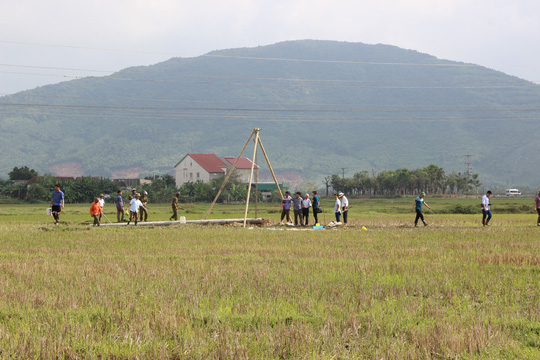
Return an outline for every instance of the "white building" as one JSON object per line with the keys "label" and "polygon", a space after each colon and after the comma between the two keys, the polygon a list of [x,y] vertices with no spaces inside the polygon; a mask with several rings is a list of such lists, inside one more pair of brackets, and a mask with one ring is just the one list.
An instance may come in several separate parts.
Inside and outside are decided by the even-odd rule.
{"label": "white building", "polygon": [[[181,187],[184,183],[201,181],[205,183],[225,175],[231,170],[236,157],[219,157],[214,154],[193,154],[189,153],[174,166],[175,172],[176,186]],[[250,176],[252,161],[246,157],[242,157],[238,161],[235,167],[234,174],[237,180],[247,184]],[[258,179],[258,171],[259,167],[255,164],[253,179],[255,183]]]}

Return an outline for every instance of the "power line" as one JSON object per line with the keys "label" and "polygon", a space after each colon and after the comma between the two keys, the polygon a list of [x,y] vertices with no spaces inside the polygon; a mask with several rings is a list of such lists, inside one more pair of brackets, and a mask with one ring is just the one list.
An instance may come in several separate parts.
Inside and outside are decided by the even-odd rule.
{"label": "power line", "polygon": [[[463,81],[442,81],[434,80],[430,81],[422,80],[421,81],[413,80],[408,81],[404,80],[381,80],[377,79],[371,80],[332,79],[316,79],[294,78],[255,77],[241,76],[225,76],[215,75],[193,74],[184,74],[164,73],[148,72],[120,70],[108,70],[88,69],[78,68],[56,67],[28,65],[8,64],[0,64],[0,66],[7,67],[34,68],[32,69],[55,70],[78,71],[88,72],[109,73],[131,74],[140,75],[150,75],[154,76],[158,75],[170,77],[192,77],[218,79],[266,80],[277,81],[306,82],[334,82],[357,83],[419,83],[438,84],[443,83],[456,84],[463,83]],[[475,83],[506,83],[515,84],[516,80],[508,81],[495,80],[474,80]],[[10,72],[6,71],[2,73],[26,74],[37,75],[42,75],[42,74],[19,72]],[[63,74],[46,74],[44,75],[63,76],[72,76]],[[532,82],[527,80],[520,80],[520,82]]]}
{"label": "power line", "polygon": [[201,85],[239,86],[261,87],[296,88],[345,88],[368,89],[452,89],[482,89],[527,88],[537,87],[538,85],[532,83],[516,85],[501,85],[487,86],[483,85],[477,86],[467,85],[461,86],[370,86],[348,85],[324,85],[302,84],[275,84],[253,83],[229,82],[195,81],[169,80],[167,79],[148,79],[126,78],[121,78],[109,76],[105,77],[98,77],[90,76],[84,77],[72,75],[58,74],[45,74],[18,72],[0,71],[0,73],[18,74],[69,78],[80,79],[91,79],[125,81],[154,82],[157,83],[175,83]]}
{"label": "power line", "polygon": [[400,109],[394,110],[355,110],[351,109],[347,110],[339,109],[274,109],[252,108],[231,108],[215,107],[211,108],[191,107],[175,108],[167,107],[131,106],[114,106],[92,105],[47,104],[11,103],[0,103],[0,107],[11,107],[22,108],[26,107],[43,108],[74,109],[109,110],[135,110],[139,111],[143,110],[148,111],[168,111],[172,110],[177,111],[227,111],[250,112],[291,113],[374,113],[398,113],[431,112],[512,112],[516,111],[525,112],[539,112],[540,108],[512,109],[470,109],[466,110],[452,109],[426,110],[404,110]]}
{"label": "power line", "polygon": [[[418,108],[427,109],[424,111],[429,111],[429,109],[439,109],[439,111],[505,111],[518,111],[523,110],[518,107],[514,108],[509,108],[507,103],[504,108],[499,109],[495,108],[488,109],[476,108],[479,105],[458,105],[410,104],[374,104],[342,103],[295,103],[294,106],[301,106],[312,107],[333,106],[359,108],[393,108],[398,110],[401,108],[411,109],[409,108]],[[206,100],[159,99],[153,98],[124,98],[102,97],[75,96],[65,95],[57,95],[29,94],[25,93],[23,97],[48,98],[75,99],[86,100],[130,101],[139,103],[144,102],[171,103],[215,104],[231,104],[279,106],[284,106],[289,105],[282,102],[256,102],[234,101]],[[0,93],[0,95],[11,95],[8,93]],[[533,109],[522,109],[525,110],[535,110]]]}
{"label": "power line", "polygon": [[[163,52],[112,48],[90,47],[71,45],[49,44],[39,43],[23,42],[4,40],[0,40],[0,43],[9,44],[46,47],[52,47],[78,49],[119,52],[153,54],[174,56],[197,57],[222,58],[253,60],[280,61],[302,62],[321,63],[355,64],[378,65],[405,66],[423,66],[446,67],[484,67],[479,65],[453,62],[429,63],[412,63],[390,62],[351,61],[345,60],[329,60],[309,59],[287,58],[277,58],[257,57],[241,56],[218,54],[213,54],[209,53],[201,55],[188,55],[175,52]],[[539,68],[540,65],[490,65],[494,67]],[[438,60],[441,61],[450,61],[448,60]]]}
{"label": "power line", "polygon": [[[503,109],[491,108],[489,109],[475,108],[479,105],[458,105],[410,104],[380,104],[336,103],[294,103],[295,106],[307,106],[311,107],[316,106],[332,106],[362,108],[394,108],[401,112],[400,108],[418,108],[427,109],[424,111],[431,111],[428,109],[440,109],[437,111],[518,111],[522,110],[533,111],[536,109],[509,108],[507,103]],[[234,101],[206,100],[159,99],[153,98],[124,98],[102,97],[75,96],[71,95],[57,95],[29,94],[25,93],[23,97],[48,98],[75,99],[86,100],[132,101],[138,103],[142,102],[173,103],[213,104],[231,104],[281,106],[289,105],[282,102],[256,102]],[[11,95],[8,93],[0,93],[0,95]]]}
{"label": "power line", "polygon": [[55,110],[67,110],[65,109],[46,109],[54,111],[49,114],[40,114],[45,117],[50,116],[68,118],[89,118],[95,120],[96,118],[111,119],[144,119],[157,121],[164,120],[192,120],[197,121],[201,120],[214,121],[218,119],[222,119],[228,121],[241,121],[253,123],[260,122],[281,122],[285,123],[304,122],[322,122],[327,123],[335,121],[342,123],[363,123],[388,122],[392,123],[415,122],[463,122],[467,123],[471,122],[488,121],[493,122],[514,120],[519,121],[538,121],[538,117],[509,117],[479,116],[463,118],[459,117],[383,117],[341,118],[332,118],[327,115],[323,116],[319,114],[307,116],[304,114],[281,115],[273,114],[270,118],[268,112],[266,115],[246,113],[231,113],[229,116],[222,113],[213,113],[203,111],[182,113],[183,112],[163,113],[128,113],[124,112],[118,113],[107,113],[77,114],[59,112]]}

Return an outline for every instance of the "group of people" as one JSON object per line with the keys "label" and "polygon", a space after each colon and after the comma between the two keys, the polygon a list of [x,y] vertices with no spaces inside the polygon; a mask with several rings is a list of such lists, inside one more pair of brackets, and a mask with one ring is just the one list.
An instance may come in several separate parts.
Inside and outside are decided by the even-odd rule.
{"label": "group of people", "polygon": [[[136,188],[132,188],[131,192],[128,196],[129,206],[129,220],[126,221],[128,226],[132,220],[136,226],[138,221],[148,221],[148,211],[147,207],[148,199],[148,193],[145,191],[142,192],[142,195],[137,192]],[[115,204],[117,212],[117,222],[126,222],[125,217],[124,202],[122,196],[122,190],[118,190],[117,195],[115,199]]]}
{"label": "group of people", "polygon": [[[291,219],[290,212],[292,205],[294,216],[294,226],[309,226],[309,220],[310,209],[311,207],[315,225],[319,223],[318,214],[322,212],[322,209],[320,205],[320,199],[317,191],[312,191],[311,198],[309,193],[306,193],[303,198],[301,192],[295,192],[295,198],[291,197],[290,192],[286,191],[281,203],[282,208],[280,224],[284,224],[285,219],[289,225],[293,224]],[[334,194],[335,200],[334,211],[336,222],[341,224],[341,216],[343,216],[343,225],[347,226],[347,216],[349,207],[349,203],[347,198],[342,191],[338,193]]]}
{"label": "group of people", "polygon": [[[492,191],[488,190],[485,195],[484,194],[481,201],[482,217],[482,224],[484,227],[489,225],[492,215],[490,204],[490,198],[492,194]],[[415,200],[415,204],[411,210],[411,211],[416,210],[415,227],[418,226],[418,221],[420,218],[424,225],[424,226],[428,226],[424,218],[422,210],[422,205],[426,205],[430,209],[429,205],[424,201],[425,194],[423,191]],[[534,208],[538,214],[537,222],[537,226],[540,226],[540,193],[539,191],[535,199]]]}
{"label": "group of people", "polygon": [[[425,202],[425,192],[423,192],[415,199],[415,203],[411,211],[416,210],[416,217],[414,223],[416,228],[418,225],[418,220],[421,220],[425,227],[428,225],[424,218],[422,210],[423,205],[426,205],[429,209],[433,209]],[[489,222],[492,217],[489,198],[490,199],[492,193],[489,189],[486,194],[482,198],[481,202],[482,212],[483,216],[482,221],[483,226],[489,226]],[[538,222],[538,226],[540,226],[540,191],[539,195],[536,199],[535,203],[535,207],[539,214]]]}
{"label": "group of people", "polygon": [[301,192],[296,192],[295,197],[291,197],[289,191],[286,191],[281,203],[282,210],[280,223],[283,224],[283,220],[286,218],[287,223],[292,224],[290,213],[291,207],[292,205],[295,220],[294,223],[295,226],[308,226],[309,222],[309,211],[311,207],[315,224],[318,224],[318,214],[322,211],[320,207],[320,199],[317,191],[313,191],[311,198],[309,193],[306,193],[303,198]]}
{"label": "group of people", "polygon": [[[294,217],[294,226],[308,226],[311,207],[315,225],[319,223],[318,214],[322,212],[318,191],[312,191],[311,197],[307,192],[303,197],[300,191],[295,193],[295,197],[291,197],[290,192],[286,191],[281,203],[282,210],[280,224],[286,219],[287,223],[292,225],[290,211],[292,206]],[[131,192],[128,196],[130,217],[127,221],[127,226],[133,220],[136,226],[138,221],[148,221],[148,193],[143,190],[142,195],[137,192],[136,188],[132,188]],[[349,205],[349,201],[342,191],[334,194],[335,201],[333,210],[337,224],[341,224],[343,218],[343,225],[347,227]],[[64,207],[64,194],[60,189],[60,185],[56,183],[50,206],[55,223],[58,226],[61,211]],[[90,214],[94,219],[93,226],[99,226],[103,215],[103,210],[105,202],[104,195],[100,193],[100,197],[96,197],[90,208]],[[420,219],[425,226],[428,225],[424,217],[422,209],[423,205],[432,209],[425,201],[426,193],[422,192],[416,199],[411,211],[416,211],[416,217],[414,223],[416,228]],[[482,226],[488,226],[492,216],[490,205],[490,198],[492,193],[489,189],[482,198],[481,204],[482,210]],[[125,222],[124,215],[124,204],[122,196],[122,190],[118,190],[115,201],[118,222]],[[173,213],[169,220],[178,221],[178,206],[180,194],[178,191],[172,200],[171,205]],[[538,212],[537,226],[540,226],[540,191],[535,199],[534,209]]]}
{"label": "group of people", "polygon": [[[124,202],[122,196],[122,190],[117,190],[117,196],[115,200],[115,204],[117,211],[117,222],[126,222],[128,226],[133,220],[135,225],[140,221],[148,221],[148,210],[147,205],[149,201],[147,191],[143,191],[142,195],[138,193],[136,188],[132,188],[131,192],[128,196],[129,206],[129,220],[125,220]],[[94,220],[94,226],[99,226],[100,224],[103,213],[103,209],[105,201],[102,193],[100,197],[95,199],[90,208],[90,213]],[[172,201],[172,206],[173,214],[169,220],[178,220],[178,203],[180,194],[178,191]],[[53,202],[54,200],[54,193],[53,195]]]}

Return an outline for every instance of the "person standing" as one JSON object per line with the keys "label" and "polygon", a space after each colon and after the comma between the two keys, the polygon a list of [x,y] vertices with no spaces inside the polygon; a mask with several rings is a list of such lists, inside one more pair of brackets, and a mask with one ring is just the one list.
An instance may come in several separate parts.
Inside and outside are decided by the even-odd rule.
{"label": "person standing", "polygon": [[117,194],[118,194],[115,200],[115,203],[117,211],[117,222],[124,222],[124,211],[123,206],[122,191],[118,189]]}
{"label": "person standing", "polygon": [[173,217],[176,222],[178,219],[178,204],[179,200],[180,192],[177,192],[172,200],[171,204],[172,208],[173,214],[169,219],[169,221],[172,221]]}
{"label": "person standing", "polygon": [[492,193],[489,189],[486,194],[482,197],[482,202],[481,202],[483,218],[482,217],[482,222],[483,226],[489,226],[488,224],[491,219],[492,215],[490,208],[490,197]]}
{"label": "person standing", "polygon": [[414,209],[416,211],[415,226],[416,228],[418,225],[418,220],[421,219],[425,227],[428,225],[424,219],[424,217],[422,211],[422,206],[425,204],[429,209],[433,209],[426,203],[425,202],[424,197],[426,196],[425,192],[422,192],[415,200],[415,204],[411,210],[411,213]]}
{"label": "person standing", "polygon": [[290,195],[289,191],[285,191],[285,195],[282,199],[282,208],[281,219],[280,224],[283,224],[283,221],[286,215],[286,217],[287,223],[291,223],[290,210],[292,201],[292,197]]}
{"label": "person standing", "polygon": [[94,220],[93,225],[94,226],[100,226],[100,216],[99,216],[102,212],[102,207],[101,207],[99,202],[100,198],[95,198],[94,202],[92,202],[90,209],[90,213]]}
{"label": "person standing", "polygon": [[308,226],[309,218],[309,210],[311,206],[312,208],[312,202],[309,197],[309,195],[310,194],[306,193],[304,198],[302,201],[302,220],[304,225],[307,226]]}
{"label": "person standing", "polygon": [[537,225],[538,226],[540,226],[540,192],[539,190],[537,197],[535,199],[535,208],[538,214]]}
{"label": "person standing", "polygon": [[315,224],[319,223],[318,218],[318,214],[320,206],[320,200],[318,196],[318,192],[316,191],[312,191],[312,210],[315,222]]}
{"label": "person standing", "polygon": [[140,194],[136,193],[135,198],[130,201],[130,218],[127,224],[128,226],[132,219],[133,219],[135,223],[135,225],[137,225],[138,215],[139,208],[144,208],[144,206],[140,200]]}
{"label": "person standing", "polygon": [[338,195],[341,200],[342,214],[343,218],[343,222],[344,226],[347,226],[347,219],[349,206],[347,197],[345,196],[343,192],[340,192]]}
{"label": "person standing", "polygon": [[99,196],[99,204],[101,208],[101,212],[99,214],[99,220],[101,223],[103,212],[104,205],[105,203],[104,196],[105,195],[101,194]]}
{"label": "person standing", "polygon": [[144,206],[144,207],[141,208],[140,215],[140,221],[143,221],[143,214],[144,216],[144,221],[146,222],[148,217],[148,213],[147,208],[148,199],[147,195],[148,195],[147,191],[143,191],[142,195],[140,198],[140,200]]}
{"label": "person standing", "polygon": [[136,188],[132,188],[131,192],[132,193],[128,194],[128,200],[129,202],[133,199],[135,198],[136,190]]}
{"label": "person standing", "polygon": [[337,224],[341,222],[341,203],[339,199],[339,196],[336,192],[334,195],[335,200],[334,211]]}
{"label": "person standing", "polygon": [[300,192],[296,192],[295,196],[292,200],[293,205],[294,217],[294,222],[295,226],[299,226],[297,225],[303,226],[302,215],[302,199],[301,194]]}
{"label": "person standing", "polygon": [[64,194],[60,189],[60,184],[56,184],[55,186],[55,190],[52,195],[52,198],[50,206],[51,206],[52,214],[55,220],[55,225],[59,224],[60,213],[61,211],[64,207]]}

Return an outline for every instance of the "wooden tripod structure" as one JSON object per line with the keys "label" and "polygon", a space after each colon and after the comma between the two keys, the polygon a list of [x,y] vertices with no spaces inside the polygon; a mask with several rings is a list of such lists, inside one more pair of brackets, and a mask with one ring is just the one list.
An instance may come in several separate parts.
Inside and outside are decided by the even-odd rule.
{"label": "wooden tripod structure", "polygon": [[243,226],[246,227],[247,215],[248,214],[249,202],[251,192],[255,162],[257,152],[258,144],[260,146],[265,158],[272,175],[273,179],[280,194],[281,198],[283,198],[283,195],[267,154],[262,143],[259,133],[260,133],[260,128],[255,128],[252,132],[245,144],[240,153],[233,164],[216,196],[211,205],[204,218],[206,220],[211,212],[217,200],[221,194],[235,168],[237,163],[241,157],[249,142],[253,137],[255,135],[251,170],[247,196]]}

